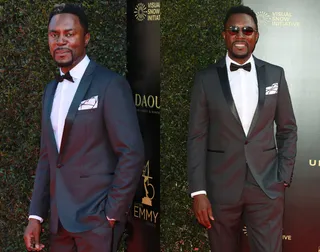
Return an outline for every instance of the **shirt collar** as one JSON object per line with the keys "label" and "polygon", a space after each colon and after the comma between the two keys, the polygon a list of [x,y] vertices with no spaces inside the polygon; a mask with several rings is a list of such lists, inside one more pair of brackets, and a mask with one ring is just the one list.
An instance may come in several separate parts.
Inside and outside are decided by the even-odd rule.
{"label": "shirt collar", "polygon": [[[70,74],[73,78],[80,79],[81,79],[87,67],[90,62],[90,60],[86,54],[85,57],[74,67],[70,70]],[[61,75],[65,74],[61,71],[61,67],[60,69],[60,73]]]}

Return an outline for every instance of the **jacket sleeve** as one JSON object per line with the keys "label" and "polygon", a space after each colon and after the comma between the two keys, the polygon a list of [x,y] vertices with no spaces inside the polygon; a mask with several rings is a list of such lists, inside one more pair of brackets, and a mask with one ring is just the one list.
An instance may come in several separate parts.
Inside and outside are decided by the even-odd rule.
{"label": "jacket sleeve", "polygon": [[283,68],[281,69],[281,73],[278,94],[278,98],[275,118],[276,128],[276,138],[278,151],[279,165],[279,171],[281,177],[289,186],[292,181],[294,167],[297,148],[296,144],[297,140],[297,127],[290,96],[287,83],[285,77]]}
{"label": "jacket sleeve", "polygon": [[191,100],[190,112],[188,130],[187,153],[188,181],[190,194],[195,192],[202,191],[206,191],[206,178],[205,180],[206,166],[207,140],[208,132],[209,117],[208,113],[206,96],[204,91],[203,82],[200,74],[198,74],[195,79],[194,87],[192,91]]}
{"label": "jacket sleeve", "polygon": [[41,217],[43,220],[47,217],[49,209],[50,203],[50,172],[48,156],[47,149],[44,137],[44,108],[45,92],[42,99],[42,115],[41,132],[41,136],[40,153],[36,170],[36,172],[33,191],[32,195],[31,202],[29,209],[29,215],[35,215]]}
{"label": "jacket sleeve", "polygon": [[136,191],[144,166],[144,151],[143,142],[138,122],[137,114],[131,89],[127,81],[122,76],[117,76],[113,78],[106,91],[104,106],[104,118],[108,133],[109,138],[114,152],[118,158],[114,179],[111,188],[108,193],[108,198],[106,202],[105,210],[108,217],[119,221],[129,209]]}

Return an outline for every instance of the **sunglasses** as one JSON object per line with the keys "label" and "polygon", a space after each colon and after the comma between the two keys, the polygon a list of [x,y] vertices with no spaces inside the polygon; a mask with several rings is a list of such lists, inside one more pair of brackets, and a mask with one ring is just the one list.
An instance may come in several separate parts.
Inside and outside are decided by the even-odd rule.
{"label": "sunglasses", "polygon": [[241,28],[237,26],[231,26],[227,29],[226,30],[229,34],[229,35],[233,36],[239,34],[240,30],[241,30],[243,35],[248,36],[252,35],[255,31],[256,32],[258,31],[253,29],[253,28],[249,26],[245,26]]}

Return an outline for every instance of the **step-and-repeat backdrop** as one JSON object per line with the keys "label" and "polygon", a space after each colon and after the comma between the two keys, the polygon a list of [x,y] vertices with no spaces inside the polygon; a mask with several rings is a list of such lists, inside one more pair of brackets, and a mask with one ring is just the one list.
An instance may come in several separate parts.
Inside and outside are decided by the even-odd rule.
{"label": "step-and-repeat backdrop", "polygon": [[127,227],[128,236],[127,241],[127,252],[155,252],[160,251],[160,162],[160,0],[131,0],[127,2],[128,17],[127,27],[128,55],[128,71],[127,78],[132,88],[145,146],[145,167],[141,179],[131,210]]}
{"label": "step-and-repeat backdrop", "polygon": [[[254,55],[271,63],[282,66],[285,70],[286,77],[289,87],[297,121],[298,129],[298,151],[292,186],[286,190],[283,241],[283,252],[320,252],[320,104],[320,49],[320,18],[319,14],[320,6],[320,0],[243,0],[243,4],[252,8],[257,13],[260,36]],[[246,241],[243,247],[243,251],[249,251]],[[243,231],[244,238],[246,234],[245,227]]]}

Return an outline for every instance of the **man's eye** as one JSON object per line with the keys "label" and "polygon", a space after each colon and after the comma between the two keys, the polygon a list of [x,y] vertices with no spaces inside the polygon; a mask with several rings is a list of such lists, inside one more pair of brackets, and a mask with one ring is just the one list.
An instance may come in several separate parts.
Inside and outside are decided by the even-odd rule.
{"label": "man's eye", "polygon": [[51,33],[50,35],[51,37],[56,38],[58,35],[54,33]]}
{"label": "man's eye", "polygon": [[66,37],[70,37],[74,35],[72,33],[68,33],[67,32]]}

